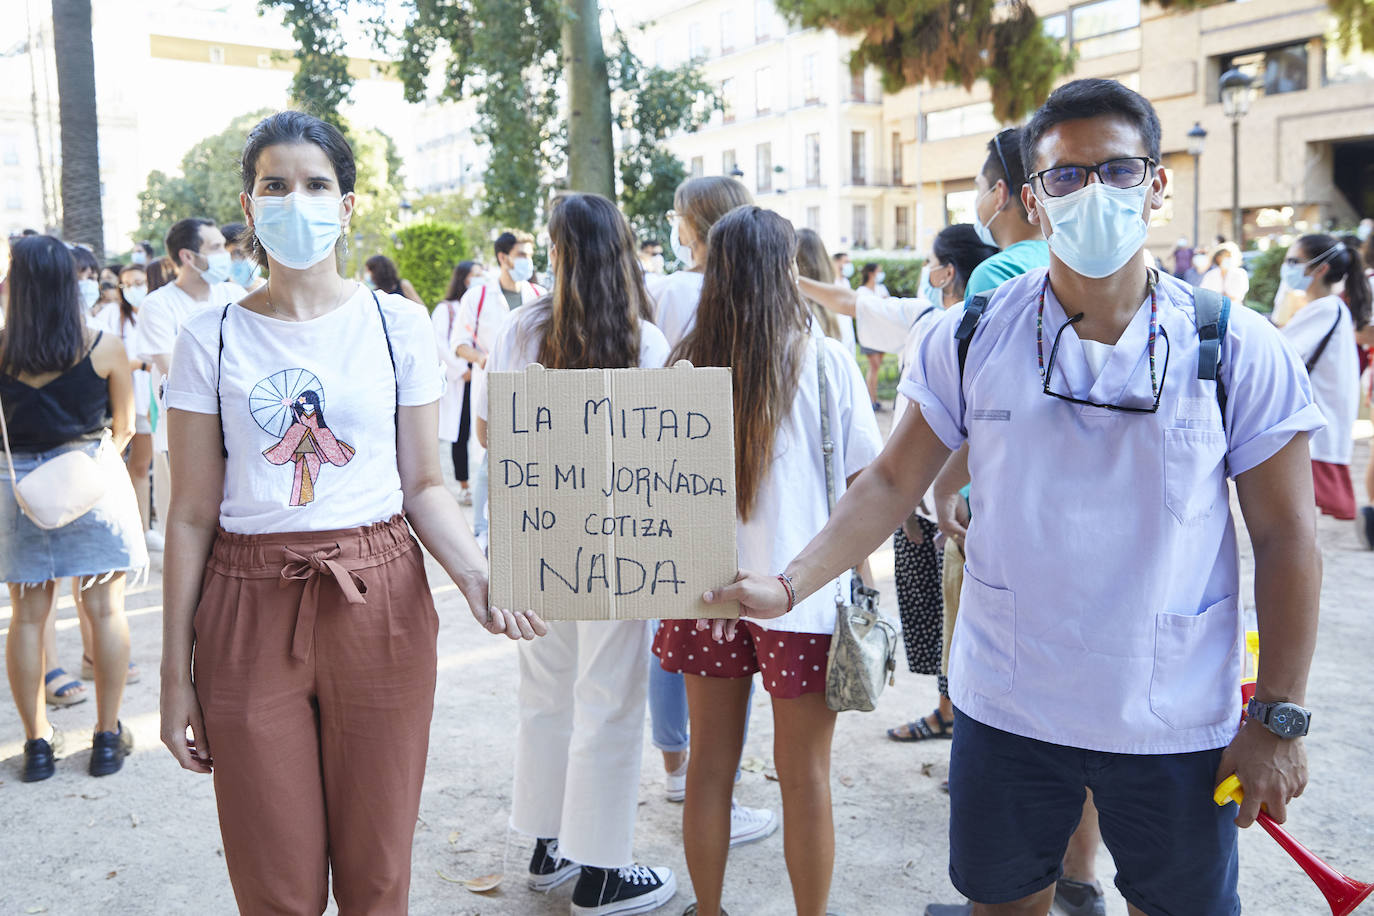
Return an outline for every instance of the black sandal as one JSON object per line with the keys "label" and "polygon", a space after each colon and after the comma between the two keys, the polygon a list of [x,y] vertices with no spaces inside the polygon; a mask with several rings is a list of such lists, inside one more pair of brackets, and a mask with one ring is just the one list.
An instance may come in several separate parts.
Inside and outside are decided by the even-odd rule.
{"label": "black sandal", "polygon": [[931,727],[925,718],[920,718],[905,725],[907,731],[905,735],[898,734],[898,728],[888,729],[887,734],[890,739],[899,742],[913,742],[937,739],[952,738],[954,722],[944,719],[938,707],[933,713],[939,724],[938,730]]}

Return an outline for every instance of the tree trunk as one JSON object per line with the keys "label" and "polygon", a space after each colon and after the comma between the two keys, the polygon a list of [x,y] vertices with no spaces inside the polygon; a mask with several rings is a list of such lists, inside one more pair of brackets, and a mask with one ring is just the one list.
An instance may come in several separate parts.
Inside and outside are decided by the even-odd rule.
{"label": "tree trunk", "polygon": [[89,244],[99,261],[104,261],[101,186],[99,167],[97,111],[92,36],[91,0],[52,0],[53,27],[60,111],[62,230],[67,242]]}
{"label": "tree trunk", "polygon": [[615,200],[610,98],[607,69],[601,35],[598,0],[569,0],[567,17],[562,25],[562,49],[564,54],[569,106],[568,153],[569,185],[572,190],[597,193]]}

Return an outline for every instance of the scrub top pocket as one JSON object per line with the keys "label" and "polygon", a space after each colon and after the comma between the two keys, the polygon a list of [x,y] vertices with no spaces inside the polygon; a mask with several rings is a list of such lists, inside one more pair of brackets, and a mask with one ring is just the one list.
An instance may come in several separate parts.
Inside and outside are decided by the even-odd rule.
{"label": "scrub top pocket", "polygon": [[1015,600],[1013,591],[988,585],[975,578],[966,567],[952,649],[951,669],[960,679],[965,671],[975,672],[974,676],[961,686],[982,696],[991,698],[1005,695],[1012,690],[1015,664],[1016,622]]}
{"label": "scrub top pocket", "polygon": [[1164,430],[1163,453],[1165,501],[1170,511],[1181,525],[1193,525],[1204,521],[1213,514],[1225,491],[1224,475],[1219,481],[1215,472],[1225,456],[1226,437],[1224,432],[1217,430],[1170,428]]}
{"label": "scrub top pocket", "polygon": [[1241,707],[1238,686],[1241,672],[1239,611],[1236,596],[1227,596],[1196,615],[1161,613],[1156,616],[1154,661],[1149,693],[1150,707],[1156,716],[1174,729],[1184,730],[1215,726],[1233,717],[1238,721]]}

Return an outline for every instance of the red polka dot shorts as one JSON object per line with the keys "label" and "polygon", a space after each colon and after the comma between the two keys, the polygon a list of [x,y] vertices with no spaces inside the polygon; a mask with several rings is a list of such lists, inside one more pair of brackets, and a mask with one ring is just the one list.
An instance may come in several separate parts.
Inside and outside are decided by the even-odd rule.
{"label": "red polka dot shorts", "polygon": [[662,622],[654,639],[653,649],[665,671],[710,677],[742,678],[761,671],[764,689],[774,698],[790,699],[809,693],[824,692],[831,635],[768,630],[743,620],[732,641],[716,642],[707,630],[698,631],[694,620],[668,620]]}

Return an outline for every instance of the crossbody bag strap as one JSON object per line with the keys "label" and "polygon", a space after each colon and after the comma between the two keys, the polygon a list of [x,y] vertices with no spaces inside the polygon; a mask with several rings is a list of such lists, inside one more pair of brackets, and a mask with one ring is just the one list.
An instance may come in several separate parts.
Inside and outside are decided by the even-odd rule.
{"label": "crossbody bag strap", "polygon": [[823,354],[819,343],[816,343],[816,352],[822,445],[826,482],[828,515],[832,514],[837,501],[836,497],[833,466],[834,462],[834,443],[831,435],[829,410],[828,377]]}
{"label": "crossbody bag strap", "polygon": [[[217,400],[217,417],[220,429],[222,446],[222,456],[227,460],[227,442],[223,420],[222,375],[224,346],[224,333],[227,316],[231,303],[226,303],[223,309],[220,321],[216,379],[215,377]],[[163,384],[165,392],[166,382],[164,378]]]}
{"label": "crossbody bag strap", "polygon": [[1310,358],[1305,362],[1306,370],[1310,373],[1318,362],[1339,326],[1342,315],[1340,310],[1343,306],[1338,304],[1336,320],[1320,342]]}
{"label": "crossbody bag strap", "polygon": [[7,423],[4,415],[3,400],[0,400],[0,432],[3,436],[3,440],[9,473],[14,490],[17,495],[17,477],[13,465],[13,459],[8,436]]}
{"label": "crossbody bag strap", "polygon": [[393,421],[399,433],[398,417],[399,401],[399,376],[388,326],[382,307],[375,291],[371,291],[383,331],[389,357],[393,371],[394,389],[394,398]]}

